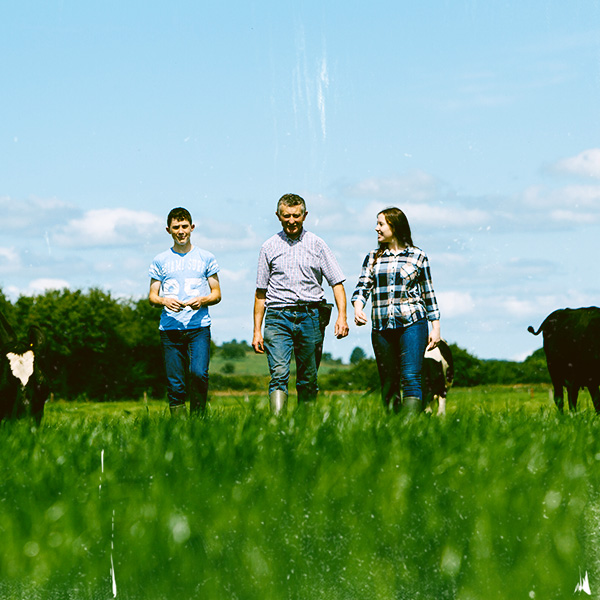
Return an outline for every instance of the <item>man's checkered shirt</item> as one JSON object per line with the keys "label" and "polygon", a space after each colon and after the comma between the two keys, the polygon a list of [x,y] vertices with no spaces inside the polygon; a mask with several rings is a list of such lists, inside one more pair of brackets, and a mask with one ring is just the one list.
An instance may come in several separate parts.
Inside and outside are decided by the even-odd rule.
{"label": "man's checkered shirt", "polygon": [[259,254],[256,288],[266,290],[266,306],[271,308],[291,306],[301,303],[320,302],[324,297],[322,282],[324,277],[331,286],[344,282],[345,278],[333,253],[322,239],[308,231],[304,230],[297,239],[291,239],[282,231],[268,239],[263,245]]}
{"label": "man's checkered shirt", "polygon": [[373,266],[376,250],[371,251],[364,260],[360,277],[352,297],[352,303],[359,299],[365,307],[368,299],[372,294],[372,328],[378,330],[399,328],[413,323],[424,317],[431,321],[440,319],[440,313],[432,284],[428,258],[422,250],[411,246],[396,254],[386,249]]}

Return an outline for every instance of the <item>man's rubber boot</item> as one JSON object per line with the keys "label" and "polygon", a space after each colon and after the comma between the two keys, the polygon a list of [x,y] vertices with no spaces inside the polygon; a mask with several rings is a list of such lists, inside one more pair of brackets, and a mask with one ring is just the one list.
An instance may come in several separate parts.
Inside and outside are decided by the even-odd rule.
{"label": "man's rubber boot", "polygon": [[287,406],[288,394],[284,391],[280,390],[276,390],[270,393],[270,404],[271,412],[276,415],[285,414],[287,411]]}

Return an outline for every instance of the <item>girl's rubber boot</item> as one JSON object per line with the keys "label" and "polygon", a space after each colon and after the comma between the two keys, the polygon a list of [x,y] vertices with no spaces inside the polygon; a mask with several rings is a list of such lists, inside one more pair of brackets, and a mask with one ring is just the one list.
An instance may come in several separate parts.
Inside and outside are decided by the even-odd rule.
{"label": "girl's rubber boot", "polygon": [[417,397],[408,396],[403,399],[404,407],[406,412],[410,414],[419,414],[422,410],[422,400]]}

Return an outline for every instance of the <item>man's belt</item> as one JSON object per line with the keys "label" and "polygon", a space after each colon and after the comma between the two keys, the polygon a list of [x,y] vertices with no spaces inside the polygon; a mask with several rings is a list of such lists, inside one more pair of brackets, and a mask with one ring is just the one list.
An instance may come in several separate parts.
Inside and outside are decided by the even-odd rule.
{"label": "man's belt", "polygon": [[308,303],[289,305],[271,307],[267,307],[271,310],[275,310],[282,311],[280,310],[295,311],[302,311],[307,312],[308,310],[312,310],[317,309],[323,306],[323,302],[312,302]]}
{"label": "man's belt", "polygon": [[280,311],[284,311],[307,312],[311,310],[318,310],[319,314],[319,325],[322,333],[324,334],[326,328],[330,321],[333,305],[323,300],[322,301],[276,307],[268,307],[267,310]]}

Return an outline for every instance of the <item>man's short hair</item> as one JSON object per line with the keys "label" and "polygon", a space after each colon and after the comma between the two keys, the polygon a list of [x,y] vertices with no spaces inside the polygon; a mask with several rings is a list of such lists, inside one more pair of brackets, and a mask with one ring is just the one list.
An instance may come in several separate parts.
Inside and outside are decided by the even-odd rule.
{"label": "man's short hair", "polygon": [[167,219],[167,226],[170,227],[172,221],[175,220],[180,221],[187,220],[191,226],[192,222],[192,217],[190,213],[187,209],[181,207],[177,207],[172,209],[169,213]]}
{"label": "man's short hair", "polygon": [[294,194],[284,194],[279,200],[277,206],[277,213],[279,214],[281,205],[289,207],[301,205],[303,215],[306,211],[306,205],[304,199],[298,195]]}

